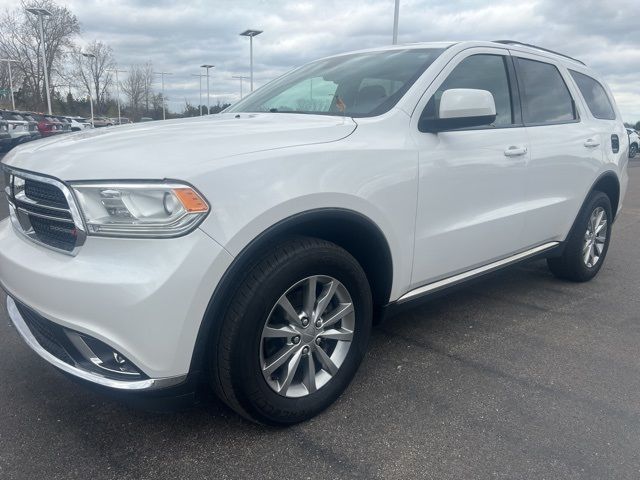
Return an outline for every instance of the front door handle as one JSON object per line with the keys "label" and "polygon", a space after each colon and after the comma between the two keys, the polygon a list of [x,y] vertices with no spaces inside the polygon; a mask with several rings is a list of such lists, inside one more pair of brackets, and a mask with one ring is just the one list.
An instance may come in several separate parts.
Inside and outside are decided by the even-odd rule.
{"label": "front door handle", "polygon": [[591,139],[587,139],[584,143],[584,146],[588,148],[592,148],[597,147],[600,145],[600,142],[590,138]]}
{"label": "front door handle", "polygon": [[513,157],[525,155],[527,152],[527,148],[525,147],[511,146],[504,151],[504,155],[508,157]]}

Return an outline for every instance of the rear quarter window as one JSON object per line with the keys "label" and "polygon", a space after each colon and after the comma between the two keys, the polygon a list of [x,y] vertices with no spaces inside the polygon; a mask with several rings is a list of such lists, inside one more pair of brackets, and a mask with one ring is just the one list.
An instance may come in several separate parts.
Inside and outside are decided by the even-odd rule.
{"label": "rear quarter window", "polygon": [[590,110],[593,116],[598,119],[613,120],[616,118],[615,111],[603,86],[598,81],[587,75],[572,70],[568,70],[576,83]]}

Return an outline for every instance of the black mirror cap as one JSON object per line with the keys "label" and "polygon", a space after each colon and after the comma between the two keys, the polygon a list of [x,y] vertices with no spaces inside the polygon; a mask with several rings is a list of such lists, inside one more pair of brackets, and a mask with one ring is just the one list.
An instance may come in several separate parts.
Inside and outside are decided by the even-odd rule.
{"label": "black mirror cap", "polygon": [[496,114],[490,115],[467,117],[448,118],[444,119],[439,118],[431,119],[424,119],[419,122],[419,131],[426,133],[436,133],[446,131],[482,126],[486,126],[494,123],[496,119]]}

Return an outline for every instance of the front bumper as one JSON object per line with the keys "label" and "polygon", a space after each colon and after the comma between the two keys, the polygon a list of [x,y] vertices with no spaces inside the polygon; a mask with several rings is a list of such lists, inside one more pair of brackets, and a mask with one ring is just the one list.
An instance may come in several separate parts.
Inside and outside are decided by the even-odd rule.
{"label": "front bumper", "polygon": [[[191,361],[197,335],[209,301],[218,282],[232,261],[232,256],[199,229],[186,236],[174,239],[134,240],[90,237],[74,258],[35,244],[15,232],[7,219],[0,222],[0,282],[10,298],[7,302],[12,321],[29,346],[50,363],[69,374],[92,383],[119,390],[144,390],[160,388],[182,381],[191,369]],[[99,340],[123,355],[145,376],[144,380],[115,380],[60,361],[40,345],[30,331],[13,299],[54,324]]]}

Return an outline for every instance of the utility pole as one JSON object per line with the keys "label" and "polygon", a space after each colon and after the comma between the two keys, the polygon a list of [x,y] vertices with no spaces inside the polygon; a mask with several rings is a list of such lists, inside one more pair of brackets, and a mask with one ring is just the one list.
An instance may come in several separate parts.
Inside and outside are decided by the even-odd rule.
{"label": "utility pole", "polygon": [[[90,84],[93,83],[93,71],[90,66],[91,77],[89,83],[88,81],[89,86],[88,90],[89,92],[90,102],[91,118],[91,122],[93,126],[94,124],[94,114],[93,101]],[[88,53],[82,53],[83,56],[90,59],[90,63],[91,63],[91,59],[95,60],[96,58],[94,54]],[[98,95],[98,92],[96,92],[96,95]]]}
{"label": "utility pole", "polygon": [[162,100],[163,120],[166,120],[165,102],[164,89],[164,76],[166,75],[170,75],[173,73],[169,72],[154,72],[155,75],[160,75],[161,77],[162,91],[161,89]]}
{"label": "utility pole", "polygon": [[11,63],[19,63],[18,61],[10,59],[0,59],[0,61],[5,62],[7,62],[9,76],[10,90],[12,105],[13,110],[15,110],[16,109],[15,102],[13,85]]}
{"label": "utility pole", "polygon": [[204,64],[200,67],[206,69],[207,87],[207,115],[211,114],[210,113],[210,90],[209,75],[209,71],[211,68],[215,68],[215,66],[210,64]]}
{"label": "utility pole", "polygon": [[264,32],[260,30],[249,29],[239,34],[241,36],[249,37],[250,41],[250,89],[252,93],[254,88],[253,75],[253,38]]}
{"label": "utility pole", "polygon": [[206,76],[207,75],[199,74],[192,74],[190,75],[199,77],[199,113],[201,117],[202,115],[202,77]]}
{"label": "utility pole", "polygon": [[52,116],[51,98],[50,96],[49,81],[46,60],[43,21],[43,17],[48,16],[52,16],[52,13],[45,9],[41,8],[27,8],[26,11],[33,14],[37,15],[39,20],[39,27],[41,47],[41,59],[43,66],[45,84],[46,94],[48,109],[48,114]]}
{"label": "utility pole", "polygon": [[243,97],[243,80],[249,79],[249,77],[240,75],[233,75],[232,78],[241,80],[240,81],[240,99],[244,98]]}
{"label": "utility pole", "polygon": [[116,81],[117,97],[118,119],[118,124],[121,124],[121,108],[120,97],[119,82],[118,73],[125,73],[128,71],[122,70],[118,70],[117,67],[116,68],[111,70],[107,70],[108,72],[115,73]]}
{"label": "utility pole", "polygon": [[395,0],[394,20],[393,29],[393,45],[397,44],[398,33],[399,11],[399,6],[400,0]]}

